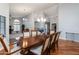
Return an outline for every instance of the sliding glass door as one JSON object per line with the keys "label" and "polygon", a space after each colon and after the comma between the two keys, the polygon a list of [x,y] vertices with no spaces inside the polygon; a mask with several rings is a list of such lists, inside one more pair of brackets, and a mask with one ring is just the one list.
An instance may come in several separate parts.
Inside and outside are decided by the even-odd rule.
{"label": "sliding glass door", "polygon": [[1,16],[0,17],[0,34],[3,34],[1,35],[6,36],[6,22],[5,18],[7,17]]}

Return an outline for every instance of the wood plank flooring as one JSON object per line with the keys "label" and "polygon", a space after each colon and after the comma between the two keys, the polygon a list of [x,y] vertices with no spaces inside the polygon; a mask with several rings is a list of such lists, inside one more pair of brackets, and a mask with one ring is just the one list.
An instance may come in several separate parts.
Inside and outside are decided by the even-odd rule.
{"label": "wood plank flooring", "polygon": [[54,55],[52,54],[56,55],[79,55],[79,42],[75,42],[67,40],[59,40],[59,46],[58,50],[57,50],[53,53],[51,49],[51,53],[49,54]]}

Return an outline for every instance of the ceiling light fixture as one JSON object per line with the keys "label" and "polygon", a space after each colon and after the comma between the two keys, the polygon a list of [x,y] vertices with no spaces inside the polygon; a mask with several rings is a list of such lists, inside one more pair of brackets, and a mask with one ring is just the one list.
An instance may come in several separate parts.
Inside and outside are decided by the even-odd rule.
{"label": "ceiling light fixture", "polygon": [[46,22],[46,18],[40,17],[42,18],[38,18],[37,21],[40,22]]}

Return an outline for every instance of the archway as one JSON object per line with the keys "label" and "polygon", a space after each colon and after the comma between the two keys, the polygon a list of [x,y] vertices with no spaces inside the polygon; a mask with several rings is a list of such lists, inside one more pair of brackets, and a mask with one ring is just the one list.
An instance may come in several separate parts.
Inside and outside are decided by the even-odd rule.
{"label": "archway", "polygon": [[15,32],[19,32],[20,30],[20,21],[17,19],[15,19],[13,24],[14,30]]}

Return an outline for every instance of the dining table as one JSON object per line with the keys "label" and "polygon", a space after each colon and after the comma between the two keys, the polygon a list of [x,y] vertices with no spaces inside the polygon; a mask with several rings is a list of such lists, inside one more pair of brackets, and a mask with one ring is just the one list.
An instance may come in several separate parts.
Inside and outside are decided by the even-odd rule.
{"label": "dining table", "polygon": [[47,36],[43,35],[38,35],[40,36],[31,37],[27,37],[25,38],[21,37],[20,41],[22,42],[19,42],[20,46],[19,44],[20,48],[12,52],[9,52],[8,55],[10,55],[19,51],[21,51],[21,54],[24,54],[25,51],[28,51],[32,48],[34,48],[43,44],[44,41]]}

